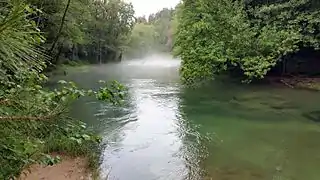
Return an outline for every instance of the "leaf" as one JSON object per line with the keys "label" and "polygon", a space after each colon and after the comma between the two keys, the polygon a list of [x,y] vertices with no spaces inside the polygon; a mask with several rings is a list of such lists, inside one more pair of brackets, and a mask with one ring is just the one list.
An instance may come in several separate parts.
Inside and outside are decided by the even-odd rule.
{"label": "leaf", "polygon": [[25,5],[25,10],[30,13],[33,13],[33,9],[31,8],[29,8],[31,7],[27,5],[26,7]]}
{"label": "leaf", "polygon": [[66,84],[68,83],[64,80],[59,80],[58,83],[61,84]]}
{"label": "leaf", "polygon": [[82,138],[87,141],[91,139],[91,137],[89,135],[85,134],[84,135],[83,133]]}
{"label": "leaf", "polygon": [[67,98],[68,97],[62,96],[61,99],[61,101],[66,102]]}

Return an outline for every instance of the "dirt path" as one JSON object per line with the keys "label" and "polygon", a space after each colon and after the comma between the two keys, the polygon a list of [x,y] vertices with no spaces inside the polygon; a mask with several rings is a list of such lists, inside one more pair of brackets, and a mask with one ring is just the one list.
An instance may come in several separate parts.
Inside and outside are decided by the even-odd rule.
{"label": "dirt path", "polygon": [[26,171],[25,172],[26,174],[23,173],[19,179],[20,180],[89,180],[91,179],[89,174],[87,170],[87,160],[84,158],[78,158],[62,157],[60,156],[62,160],[60,163],[53,166],[50,166],[44,167],[40,165],[32,165],[30,168],[30,172]]}

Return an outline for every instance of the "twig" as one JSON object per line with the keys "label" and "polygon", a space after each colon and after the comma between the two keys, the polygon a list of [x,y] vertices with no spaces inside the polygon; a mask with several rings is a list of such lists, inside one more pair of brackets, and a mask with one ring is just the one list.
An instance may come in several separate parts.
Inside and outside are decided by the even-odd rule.
{"label": "twig", "polygon": [[54,48],[59,39],[59,38],[61,35],[62,31],[66,16],[68,10],[70,5],[71,0],[68,0],[66,7],[64,11],[64,13],[62,17],[60,27],[57,35],[54,40],[49,52],[52,54]]}
{"label": "twig", "polygon": [[38,120],[36,121],[42,120],[46,120],[51,119],[55,117],[60,115],[62,113],[56,113],[58,114],[53,114],[45,116],[0,116],[0,120]]}

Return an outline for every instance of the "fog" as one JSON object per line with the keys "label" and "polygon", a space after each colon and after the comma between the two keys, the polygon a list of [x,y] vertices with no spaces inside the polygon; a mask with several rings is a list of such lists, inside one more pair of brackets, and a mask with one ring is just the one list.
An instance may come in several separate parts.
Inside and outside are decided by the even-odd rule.
{"label": "fog", "polygon": [[136,58],[124,60],[123,63],[124,63],[130,66],[137,66],[154,67],[152,66],[159,67],[175,67],[180,66],[180,60],[176,58],[173,58],[172,55],[165,53],[155,53],[144,56],[143,58]]}

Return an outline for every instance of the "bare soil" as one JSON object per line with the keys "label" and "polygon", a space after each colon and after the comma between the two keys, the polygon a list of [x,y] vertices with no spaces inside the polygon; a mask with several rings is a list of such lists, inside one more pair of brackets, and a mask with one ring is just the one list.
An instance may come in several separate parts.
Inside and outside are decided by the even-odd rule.
{"label": "bare soil", "polygon": [[87,165],[87,160],[84,158],[74,158],[58,155],[61,157],[62,161],[59,163],[53,166],[51,166],[33,165],[29,167],[29,171],[27,170],[24,171],[19,179],[20,180],[90,180],[91,178],[90,172],[88,172]]}

